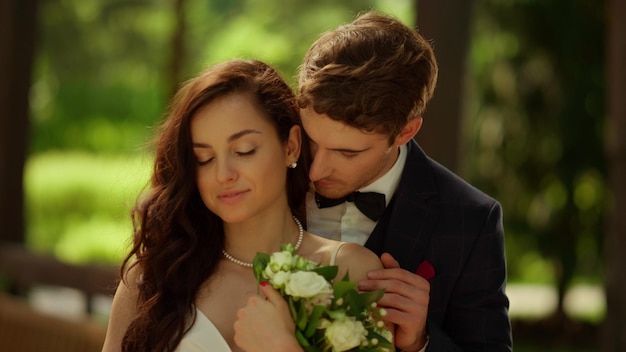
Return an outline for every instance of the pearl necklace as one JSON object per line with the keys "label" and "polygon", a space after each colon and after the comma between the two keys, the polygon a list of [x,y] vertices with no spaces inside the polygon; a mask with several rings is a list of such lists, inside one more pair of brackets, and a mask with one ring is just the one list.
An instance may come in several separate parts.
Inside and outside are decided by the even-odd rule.
{"label": "pearl necklace", "polygon": [[[224,249],[222,249],[222,253],[224,257],[228,260],[241,266],[251,268],[253,265],[253,263],[243,261],[235,258],[231,255]],[[295,222],[298,227],[299,234],[298,239],[294,247],[294,248],[296,252],[299,248],[302,242],[303,238],[303,228],[301,223],[294,215],[293,218]]]}

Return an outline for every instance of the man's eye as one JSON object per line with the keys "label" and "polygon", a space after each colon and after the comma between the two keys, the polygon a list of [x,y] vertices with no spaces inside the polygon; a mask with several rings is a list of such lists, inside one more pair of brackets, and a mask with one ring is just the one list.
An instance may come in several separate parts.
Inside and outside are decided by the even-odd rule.
{"label": "man's eye", "polygon": [[344,158],[349,159],[351,159],[357,156],[359,154],[355,153],[347,153],[345,152],[341,154]]}

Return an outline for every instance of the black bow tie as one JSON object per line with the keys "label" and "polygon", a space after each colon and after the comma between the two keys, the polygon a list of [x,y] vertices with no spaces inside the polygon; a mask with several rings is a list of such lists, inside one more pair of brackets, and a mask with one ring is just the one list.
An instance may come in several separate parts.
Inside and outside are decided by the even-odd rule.
{"label": "black bow tie", "polygon": [[362,193],[357,191],[343,198],[333,199],[324,197],[316,193],[315,198],[318,208],[322,209],[323,208],[332,207],[341,204],[346,201],[350,202],[354,202],[356,207],[367,217],[374,221],[378,221],[384,212],[386,205],[384,194],[373,192],[368,192]]}

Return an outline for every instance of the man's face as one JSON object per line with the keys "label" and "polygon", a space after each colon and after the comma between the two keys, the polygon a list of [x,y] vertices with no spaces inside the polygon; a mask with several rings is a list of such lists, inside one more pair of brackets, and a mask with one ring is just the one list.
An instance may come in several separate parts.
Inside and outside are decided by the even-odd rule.
{"label": "man's face", "polygon": [[370,184],[383,175],[391,168],[397,159],[399,150],[397,145],[389,145],[389,136],[382,134],[365,132],[332,119],[325,114],[316,113],[313,108],[309,107],[300,110],[303,127],[310,141],[313,160],[309,173],[310,178],[319,194],[329,198],[340,198]]}

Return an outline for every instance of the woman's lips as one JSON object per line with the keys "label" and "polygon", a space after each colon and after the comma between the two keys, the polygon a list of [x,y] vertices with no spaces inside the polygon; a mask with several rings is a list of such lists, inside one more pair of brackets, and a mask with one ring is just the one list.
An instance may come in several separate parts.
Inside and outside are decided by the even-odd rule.
{"label": "woman's lips", "polygon": [[218,199],[222,202],[228,204],[232,204],[237,202],[244,197],[244,195],[249,191],[245,190],[241,190],[243,191],[233,191],[223,192],[218,195]]}

